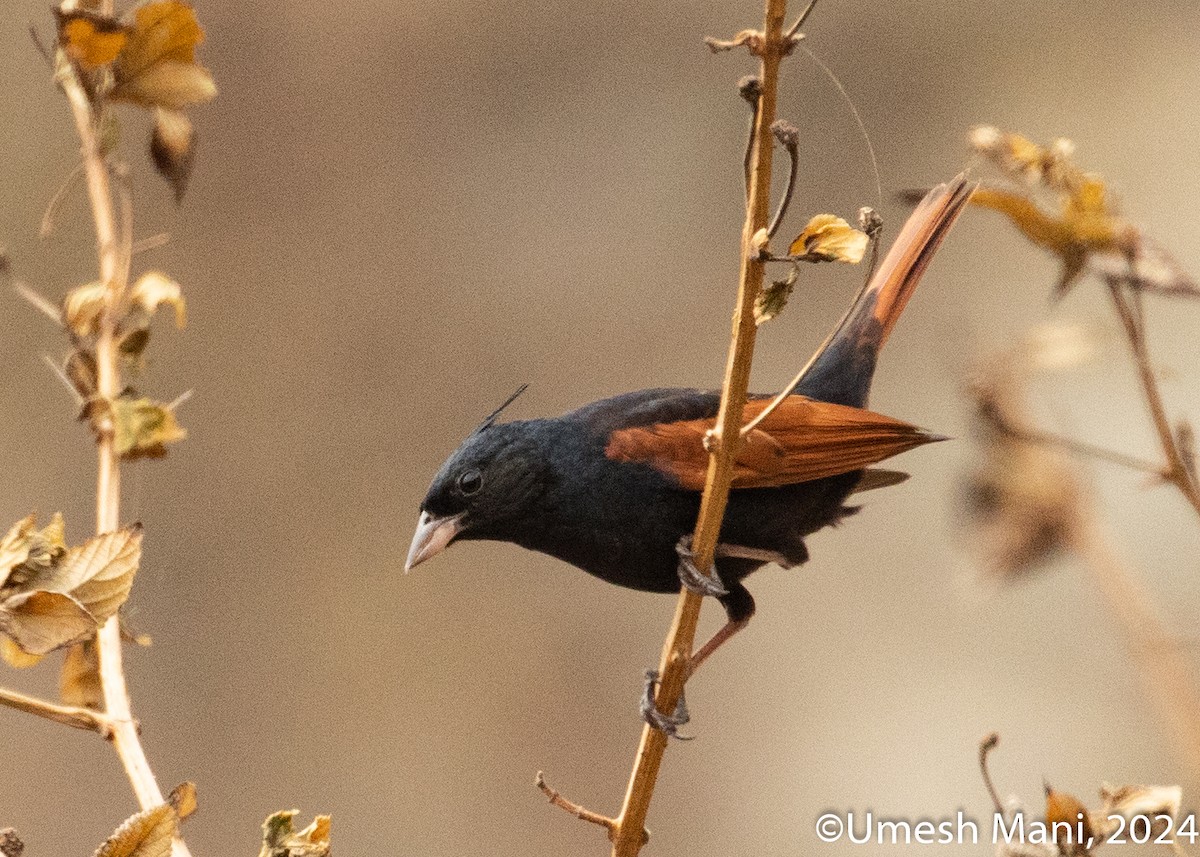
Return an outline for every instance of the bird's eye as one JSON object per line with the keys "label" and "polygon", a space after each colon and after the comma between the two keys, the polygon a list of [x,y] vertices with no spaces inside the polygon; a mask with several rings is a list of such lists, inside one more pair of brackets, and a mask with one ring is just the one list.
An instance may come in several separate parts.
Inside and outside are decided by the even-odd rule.
{"label": "bird's eye", "polygon": [[457,484],[458,488],[464,495],[468,496],[476,494],[482,487],[483,481],[482,474],[477,470],[473,469],[465,472],[458,477]]}

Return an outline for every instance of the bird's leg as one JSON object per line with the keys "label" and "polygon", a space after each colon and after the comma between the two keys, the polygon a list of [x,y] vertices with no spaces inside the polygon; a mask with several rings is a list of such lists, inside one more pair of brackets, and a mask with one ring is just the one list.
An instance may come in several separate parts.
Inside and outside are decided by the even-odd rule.
{"label": "bird's leg", "polygon": [[749,624],[749,618],[737,620],[730,620],[723,626],[699,649],[692,654],[689,661],[688,674],[689,678],[697,671],[700,665],[736,634]]}
{"label": "bird's leg", "polygon": [[682,691],[671,716],[663,714],[658,710],[655,700],[655,691],[660,679],[658,671],[648,668],[645,673],[645,683],[640,705],[640,709],[643,719],[649,724],[668,736],[681,740],[691,740],[693,736],[683,736],[678,734],[678,728],[688,723],[690,719],[686,704],[685,696]]}
{"label": "bird's leg", "polygon": [[766,549],[755,548],[738,545],[721,543],[716,546],[715,556],[752,560],[765,563],[773,563],[785,569],[795,568],[795,563],[779,552]]}
{"label": "bird's leg", "polygon": [[734,581],[729,584],[729,592],[719,599],[727,614],[727,622],[706,643],[693,653],[690,659],[688,676],[693,675],[706,660],[731,638],[748,625],[755,612],[755,603],[749,592],[740,581]]}
{"label": "bird's leg", "polygon": [[676,551],[679,557],[678,574],[682,585],[690,591],[701,595],[717,597],[726,595],[728,591],[717,575],[715,567],[704,573],[695,565],[690,536],[686,535],[679,539],[676,545]]}
{"label": "bird's leg", "polygon": [[[676,551],[679,557],[678,572],[682,585],[690,591],[720,599],[728,615],[728,622],[690,657],[687,669],[688,679],[719,648],[747,625],[755,610],[753,599],[739,580],[727,586],[717,574],[715,565],[705,574],[695,565],[690,536],[685,535],[676,543]],[[678,734],[678,728],[689,721],[685,695],[682,691],[673,714],[667,716],[658,710],[654,697],[659,678],[658,671],[647,670],[640,710],[644,720],[670,737],[684,738]],[[787,568],[795,565],[780,552],[731,544],[719,543],[714,556],[754,561],[762,563],[773,562]]]}

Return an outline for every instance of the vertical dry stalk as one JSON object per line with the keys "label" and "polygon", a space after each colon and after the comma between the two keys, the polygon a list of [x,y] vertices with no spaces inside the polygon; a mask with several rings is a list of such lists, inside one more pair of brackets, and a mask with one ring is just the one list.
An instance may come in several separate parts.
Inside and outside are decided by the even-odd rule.
{"label": "vertical dry stalk", "polygon": [[[746,217],[741,240],[741,265],[738,296],[720,406],[714,432],[708,472],[692,547],[697,567],[704,569],[711,567],[728,498],[732,471],[748,389],[756,331],[753,307],[763,282],[763,264],[753,243],[754,236],[768,225],[773,139],[770,129],[775,119],[779,65],[790,48],[790,40],[782,34],[787,0],[766,0],[760,70],[761,87]],[[642,847],[645,822],[668,738],[662,731],[645,725],[621,811],[612,834],[612,857],[635,857]],[[683,589],[665,642],[659,669],[661,680],[656,702],[660,712],[671,713],[683,691],[703,597]]]}
{"label": "vertical dry stalk", "polygon": [[[59,49],[55,78],[68,100],[80,142],[88,194],[96,232],[100,279],[106,286],[106,305],[98,326],[95,350],[98,395],[107,400],[115,400],[122,389],[115,328],[117,315],[128,282],[132,237],[129,222],[119,234],[111,179],[112,167],[100,145],[98,118],[74,68]],[[111,725],[111,739],[142,810],[163,804],[164,799],[140,741],[138,725],[132,714],[122,662],[122,643],[118,615],[111,616],[98,632],[99,670],[107,718]],[[120,502],[120,472],[111,417],[98,424],[98,463],[96,509],[96,533],[112,532],[119,528]],[[172,849],[173,857],[190,857],[185,843],[176,834]],[[112,0],[103,0],[97,12],[112,15]],[[78,5],[72,0],[67,0],[61,6],[66,12]]]}
{"label": "vertical dry stalk", "polygon": [[1116,555],[1090,510],[1084,508],[1076,517],[1068,536],[1072,547],[1087,567],[1118,625],[1148,693],[1156,702],[1162,714],[1178,738],[1190,776],[1200,781],[1200,690],[1193,679],[1193,669],[1177,637],[1166,630],[1147,591]]}
{"label": "vertical dry stalk", "polygon": [[1108,284],[1114,308],[1123,326],[1137,369],[1145,400],[1166,461],[1166,478],[1175,486],[1200,516],[1200,490],[1193,480],[1184,459],[1163,402],[1146,341],[1140,291],[1135,289],[1127,294],[1117,280],[1110,279]]}

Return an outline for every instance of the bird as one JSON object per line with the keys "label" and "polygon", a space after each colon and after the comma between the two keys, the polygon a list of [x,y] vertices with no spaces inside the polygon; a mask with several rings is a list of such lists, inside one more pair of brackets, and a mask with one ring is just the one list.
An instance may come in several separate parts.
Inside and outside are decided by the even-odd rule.
{"label": "bird", "polygon": [[[696,569],[689,549],[709,461],[706,438],[715,423],[721,393],[689,388],[650,388],[596,401],[557,417],[503,422],[497,419],[523,388],[487,417],[442,464],[423,499],[405,567],[408,571],[460,540],[492,540],[512,543],[559,559],[612,584],[653,593],[678,593],[682,585],[718,599],[727,614],[724,626],[691,656],[689,675],[751,620],[756,608],[744,578],[770,562],[790,569],[809,560],[806,537],[858,511],[846,502],[855,493],[904,481],[906,474],[871,467],[891,456],[944,437],[866,409],[877,357],[927,267],[970,197],[974,185],[962,175],[930,190],[909,217],[885,257],[859,291],[847,312],[783,396],[750,395],[742,416],[746,422],[760,419],[739,444],[713,569]],[[646,705],[654,675],[650,673],[642,713],[670,734],[678,722]]]}

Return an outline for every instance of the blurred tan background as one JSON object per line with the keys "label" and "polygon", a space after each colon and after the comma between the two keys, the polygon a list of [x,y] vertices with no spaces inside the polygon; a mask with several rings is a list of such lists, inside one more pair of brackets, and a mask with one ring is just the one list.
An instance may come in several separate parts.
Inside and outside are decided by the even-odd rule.
{"label": "blurred tan background", "polygon": [[[532,383],[512,416],[554,414],[604,395],[649,386],[719,383],[736,275],[745,112],[733,84],[753,66],[743,54],[711,56],[700,42],[759,22],[757,2],[470,3],[288,2],[199,4],[220,99],[194,114],[202,141],[196,173],[182,209],[145,164],[141,116],[124,123],[138,194],[139,235],[171,231],[173,243],[140,259],[184,283],[192,324],[178,335],[161,319],[143,388],[166,399],[195,390],[180,414],[192,437],[164,461],[127,467],[125,517],[146,523],[148,545],[128,616],[156,644],[128,654],[129,678],[149,753],[164,787],[189,778],[200,784],[201,811],[186,827],[196,855],[254,854],[262,817],[280,807],[332,813],[339,854],[605,854],[602,835],[547,805],[531,784],[537,768],[566,795],[600,812],[617,810],[637,740],[640,671],[656,661],[673,599],[615,589],[556,561],[505,545],[462,544],[407,577],[400,572],[421,496],[441,458],[519,382]],[[980,586],[958,528],[957,478],[972,457],[959,381],[973,352],[1009,343],[1046,314],[1056,268],[990,214],[972,212],[953,235],[882,358],[873,407],[963,439],[905,455],[908,484],[872,495],[858,518],[811,539],[812,563],[789,574],[772,567],[751,580],[759,617],[689,688],[697,742],[672,746],[652,813],[650,854],[775,855],[852,852],[817,842],[812,821],[826,808],[927,816],[990,810],[974,764],[978,737],[995,728],[1004,736],[993,767],[1001,789],[1038,802],[1042,777],[1093,802],[1099,781],[1179,783],[1196,795],[1099,598],[1072,562],[1005,590]],[[978,122],[1076,140],[1080,162],[1109,178],[1129,215],[1198,272],[1200,21],[1191,2],[827,2],[812,17],[809,46],[835,69],[860,110],[879,155],[889,241],[905,214],[889,194],[951,177],[965,162],[965,130]],[[82,194],[71,195],[52,239],[36,239],[43,207],[76,160],[68,114],[25,30],[52,31],[45,0],[9,0],[0,55],[0,236],[20,277],[52,296],[93,276],[92,239]],[[40,355],[61,351],[55,331],[12,295],[0,295],[0,522],[62,509],[76,541],[92,527],[93,447]],[[17,826],[34,854],[87,854],[135,806],[113,753],[95,737],[12,712],[0,712],[0,823]],[[1134,473],[1088,465],[1113,533],[1175,628],[1192,634],[1200,607],[1199,529],[1180,499]],[[788,63],[780,112],[801,127],[804,170],[792,221],[876,203],[866,150],[837,91],[804,56]],[[1040,412],[1047,423],[1147,457],[1156,451],[1118,339],[1100,363],[1044,382]],[[754,387],[771,392],[797,369],[850,300],[859,272],[815,268],[789,310],[762,335]],[[1196,305],[1154,301],[1150,327],[1171,406],[1200,415]],[[1053,315],[1106,324],[1098,287],[1084,285]],[[8,685],[53,694],[50,666],[1,679]]]}

